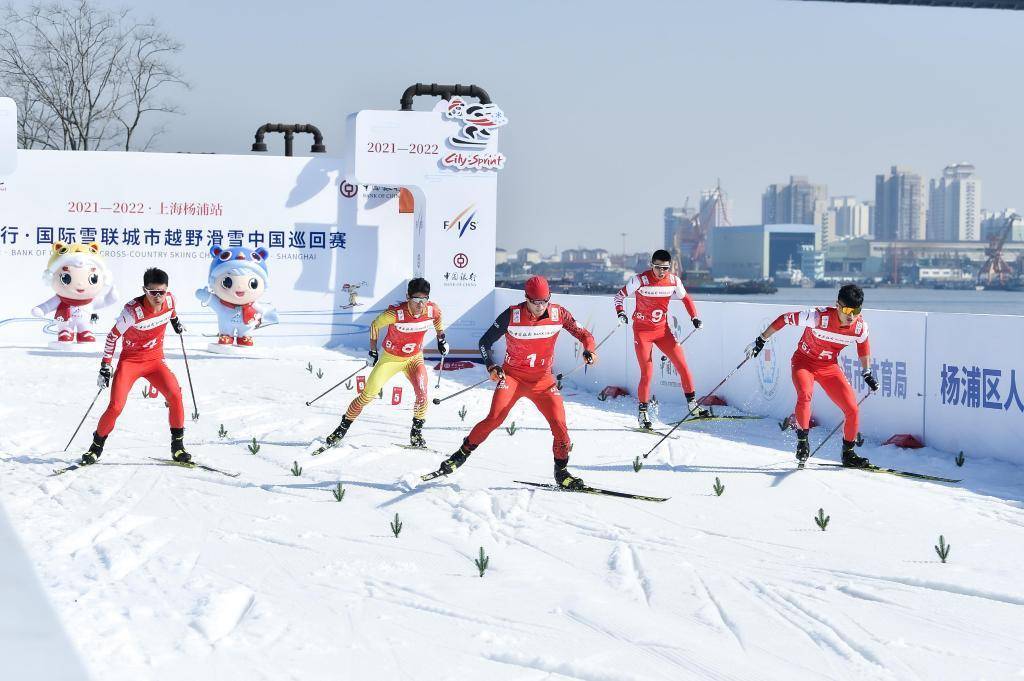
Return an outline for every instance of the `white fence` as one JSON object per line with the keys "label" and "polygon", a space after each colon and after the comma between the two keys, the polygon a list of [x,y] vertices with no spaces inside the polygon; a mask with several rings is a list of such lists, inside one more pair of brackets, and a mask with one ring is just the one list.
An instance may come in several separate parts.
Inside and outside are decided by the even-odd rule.
{"label": "white fence", "polygon": [[[870,327],[873,371],[881,388],[862,404],[861,431],[868,437],[884,439],[896,433],[910,433],[936,449],[954,452],[962,449],[975,456],[991,456],[1024,464],[1024,317],[866,310],[864,316]],[[742,360],[745,346],[778,315],[797,306],[696,301],[704,326],[683,345],[699,395],[705,395]],[[717,394],[744,411],[781,419],[793,412],[796,396],[790,377],[790,359],[802,329],[789,327],[772,337],[760,357],[748,361]],[[621,386],[635,396],[639,376],[630,326],[618,330],[601,348],[599,365],[572,375],[580,389],[598,391],[607,385]],[[600,340],[617,325],[611,296],[555,295],[554,300],[564,306]],[[653,390],[662,404],[679,404],[683,398],[677,375],[655,348]],[[556,349],[555,371],[567,371],[580,362],[578,342],[564,333]],[[828,428],[840,422],[842,414],[817,387],[812,416]],[[849,348],[840,357],[840,365],[860,396],[866,392],[855,351]],[[693,328],[679,300],[671,302],[669,322],[678,340],[682,340]],[[495,295],[495,313],[522,300],[522,291],[499,289]]]}

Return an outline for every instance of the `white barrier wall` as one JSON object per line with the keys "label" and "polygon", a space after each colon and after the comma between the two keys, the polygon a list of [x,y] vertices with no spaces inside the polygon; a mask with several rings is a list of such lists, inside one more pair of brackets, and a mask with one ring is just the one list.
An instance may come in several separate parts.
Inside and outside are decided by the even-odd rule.
{"label": "white barrier wall", "polygon": [[925,423],[928,444],[950,452],[964,450],[967,454],[988,455],[1024,463],[1024,324],[1024,317],[995,315],[929,314],[927,336],[927,383]]}
{"label": "white barrier wall", "polygon": [[[864,310],[870,329],[872,369],[881,387],[861,405],[861,433],[881,440],[899,432],[914,435],[930,446],[953,453],[961,449],[970,453],[1024,463],[1024,343],[1024,317]],[[704,326],[683,345],[699,396],[706,394],[743,360],[745,346],[780,314],[799,306],[701,301],[695,301]],[[796,397],[791,378],[790,360],[803,328],[787,327],[773,336],[760,356],[747,362],[718,392],[729,404],[747,412],[782,419],[793,412]],[[609,385],[626,388],[635,401],[639,372],[633,348],[631,327],[623,327],[601,347],[599,366],[573,374],[566,385],[596,392]],[[612,296],[553,295],[553,300],[565,306],[599,340],[616,325]],[[662,354],[655,349],[652,389],[661,404],[664,421],[682,413],[682,390],[670,363],[660,361]],[[811,415],[827,430],[841,422],[842,414],[816,385]],[[578,343],[563,333],[556,347],[555,373],[567,371],[580,362]],[[867,394],[854,347],[843,351],[838,362],[859,396]],[[669,324],[678,340],[683,340],[693,327],[680,302],[671,301]],[[495,313],[523,299],[523,291],[500,289],[495,292]]]}

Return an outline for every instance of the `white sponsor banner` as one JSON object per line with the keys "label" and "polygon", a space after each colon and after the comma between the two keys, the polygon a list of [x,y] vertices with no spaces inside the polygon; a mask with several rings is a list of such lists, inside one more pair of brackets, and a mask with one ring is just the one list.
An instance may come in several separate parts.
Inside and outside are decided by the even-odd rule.
{"label": "white sponsor banner", "polygon": [[1024,317],[992,315],[929,314],[927,326],[927,405],[925,416],[928,444],[950,452],[964,451],[966,455],[990,456],[1024,464],[1024,365]]}
{"label": "white sponsor banner", "polygon": [[[13,99],[0,96],[0,177],[10,174],[15,170],[17,163],[17,108]],[[0,179],[0,192],[5,191],[4,181]]]}
{"label": "white sponsor banner", "polygon": [[[432,295],[441,305],[453,354],[475,352],[476,341],[493,318],[490,294],[493,289],[497,187],[497,173],[504,164],[504,157],[497,149],[497,133],[484,125],[490,120],[496,128],[505,123],[499,109],[489,104],[484,112],[456,97],[449,101],[441,100],[434,111],[362,111],[348,116],[345,179],[352,184],[403,187],[410,192],[414,208],[413,274],[427,278],[432,283]],[[378,226],[383,235],[390,229],[362,205],[356,216],[357,227]],[[476,124],[469,124],[465,111],[470,110]]]}

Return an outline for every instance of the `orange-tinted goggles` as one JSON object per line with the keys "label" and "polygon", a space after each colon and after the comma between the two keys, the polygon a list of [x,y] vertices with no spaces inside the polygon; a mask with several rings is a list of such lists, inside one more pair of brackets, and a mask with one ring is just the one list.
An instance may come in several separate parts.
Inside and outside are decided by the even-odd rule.
{"label": "orange-tinted goggles", "polygon": [[856,307],[840,306],[839,309],[843,314],[853,316],[860,314],[862,307]]}

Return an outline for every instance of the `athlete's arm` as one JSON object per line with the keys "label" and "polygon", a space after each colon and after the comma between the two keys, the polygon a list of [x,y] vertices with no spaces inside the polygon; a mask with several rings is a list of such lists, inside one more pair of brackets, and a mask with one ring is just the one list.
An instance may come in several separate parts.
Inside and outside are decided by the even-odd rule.
{"label": "athlete's arm", "polygon": [[496,366],[498,364],[493,360],[492,349],[493,344],[499,340],[507,331],[511,317],[511,309],[506,309],[497,318],[480,339],[479,344],[479,350],[486,367]]}

